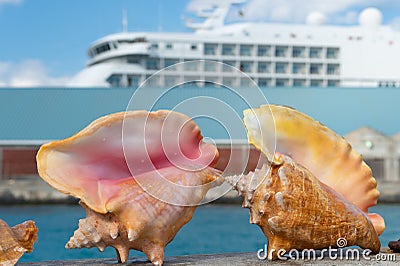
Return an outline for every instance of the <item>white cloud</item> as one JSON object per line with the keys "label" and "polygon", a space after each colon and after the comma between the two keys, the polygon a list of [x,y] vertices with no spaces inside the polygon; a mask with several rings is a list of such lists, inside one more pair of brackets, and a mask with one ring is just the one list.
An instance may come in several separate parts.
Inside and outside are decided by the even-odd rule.
{"label": "white cloud", "polygon": [[[265,21],[288,22],[305,22],[308,14],[315,11],[321,12],[327,16],[329,22],[343,24],[352,24],[357,23],[358,11],[369,6],[376,6],[378,7],[387,4],[400,7],[400,1],[396,0],[295,0],[248,0],[247,3],[243,5],[242,9],[246,17],[242,18],[237,14],[233,13],[229,15],[228,20],[238,20],[243,19],[253,21]],[[187,8],[190,11],[195,11],[203,7],[212,7],[213,2],[214,3],[220,2],[222,0],[191,0]]]}
{"label": "white cloud", "polygon": [[66,77],[54,77],[50,76],[48,70],[41,61],[29,59],[19,63],[4,62],[0,62],[0,87],[19,87],[58,86],[65,86],[70,78]]}
{"label": "white cloud", "polygon": [[22,3],[22,0],[0,0],[0,6],[7,4],[18,4]]}

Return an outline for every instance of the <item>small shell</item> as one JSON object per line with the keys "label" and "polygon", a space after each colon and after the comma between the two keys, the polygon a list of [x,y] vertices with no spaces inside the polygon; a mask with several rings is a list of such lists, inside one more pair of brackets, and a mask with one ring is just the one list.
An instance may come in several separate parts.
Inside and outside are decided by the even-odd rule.
{"label": "small shell", "polygon": [[[357,245],[363,248],[367,248],[376,253],[380,251],[380,242],[377,234],[367,215],[340,195],[314,177],[312,173],[295,162],[288,156],[280,155],[280,164],[272,164],[272,168],[265,167],[261,170],[238,178],[232,177],[225,178],[245,197],[245,201],[251,194],[251,200],[246,204],[250,211],[250,222],[259,225],[268,239],[268,260],[277,259],[278,252],[281,248],[287,252],[293,249],[299,250],[308,249],[320,249],[338,246],[337,239],[345,239],[348,246]],[[248,184],[251,179],[263,180],[258,187],[254,190],[240,183]]]}
{"label": "small shell", "polygon": [[33,221],[27,221],[23,223],[17,225],[13,227],[9,227],[6,222],[0,219],[0,265],[8,266],[11,265],[15,265],[25,252],[28,253],[32,252],[34,243],[37,241],[37,234],[38,230]]}
{"label": "small shell", "polygon": [[331,130],[317,121],[306,115],[292,108],[283,106],[273,105],[264,105],[259,108],[253,109],[248,109],[244,111],[244,123],[248,132],[248,141],[261,151],[271,160],[274,158],[274,146],[270,144],[270,140],[274,135],[274,129],[269,126],[275,124],[276,140],[276,151],[290,156],[298,163],[302,165],[312,172],[316,177],[363,211],[367,213],[379,235],[384,231],[385,227],[383,218],[377,214],[372,214],[368,213],[368,208],[377,204],[379,196],[379,192],[376,188],[376,180],[372,177],[372,172],[368,165],[363,161],[361,155],[351,148],[350,144]]}
{"label": "small shell", "polygon": [[174,237],[180,228],[190,220],[196,208],[210,188],[220,184],[219,172],[211,167],[218,159],[218,151],[214,145],[204,143],[198,127],[190,118],[177,112],[163,111],[152,112],[140,111],[112,114],[97,120],[75,135],[67,139],[46,144],[38,152],[37,159],[39,174],[47,182],[58,190],[81,199],[81,205],[86,209],[87,218],[80,221],[79,228],[67,244],[66,248],[97,247],[102,251],[108,245],[116,248],[119,262],[127,262],[130,248],[143,251],[153,264],[163,264],[164,248]]}

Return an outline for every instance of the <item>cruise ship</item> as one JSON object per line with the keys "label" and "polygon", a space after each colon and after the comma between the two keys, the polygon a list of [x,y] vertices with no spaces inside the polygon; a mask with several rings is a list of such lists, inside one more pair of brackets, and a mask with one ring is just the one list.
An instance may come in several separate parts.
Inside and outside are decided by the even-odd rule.
{"label": "cruise ship", "polygon": [[[137,87],[158,71],[165,68],[156,78],[152,78],[150,86],[168,87],[187,81],[201,80],[223,84],[227,86],[247,86],[251,80],[238,75],[239,71],[232,71],[232,66],[243,72],[261,87],[279,86],[286,87],[331,87],[400,87],[400,31],[389,25],[382,25],[383,18],[382,13],[376,8],[366,8],[359,15],[357,25],[350,26],[324,25],[321,13],[311,13],[304,24],[294,24],[249,22],[225,23],[225,19],[232,5],[242,4],[244,0],[226,0],[216,4],[212,10],[201,10],[196,14],[204,20],[198,23],[187,22],[186,26],[194,30],[185,33],[151,32],[130,32],[126,31],[106,36],[94,42],[87,51],[89,59],[86,67],[71,80],[69,86],[80,87]],[[190,60],[191,64],[179,64]]]}

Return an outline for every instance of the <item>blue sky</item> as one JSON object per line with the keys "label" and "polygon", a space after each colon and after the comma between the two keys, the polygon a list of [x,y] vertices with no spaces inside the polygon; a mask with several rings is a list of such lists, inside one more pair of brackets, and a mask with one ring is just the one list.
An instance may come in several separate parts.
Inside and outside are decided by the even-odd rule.
{"label": "blue sky", "polygon": [[[126,8],[129,22],[128,31],[187,31],[182,18],[190,16],[190,11],[196,10],[200,6],[209,4],[214,0],[57,0],[0,0],[0,86],[25,86],[62,85],[71,77],[84,67],[87,59],[85,52],[91,42],[105,35],[122,31],[122,10]],[[294,22],[304,22],[306,15],[312,11],[318,10],[326,15],[328,23],[337,24],[355,24],[357,20],[357,14],[364,8],[370,6],[378,7],[384,13],[384,23],[392,23],[399,24],[400,10],[400,1],[396,0],[250,0],[242,7],[248,20],[261,21]],[[237,9],[232,11],[227,20],[231,21],[236,19]]]}

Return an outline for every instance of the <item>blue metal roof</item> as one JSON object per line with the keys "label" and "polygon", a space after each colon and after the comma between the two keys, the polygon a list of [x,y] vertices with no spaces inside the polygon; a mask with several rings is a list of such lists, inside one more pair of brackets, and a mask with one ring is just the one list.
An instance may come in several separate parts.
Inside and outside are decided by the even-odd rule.
{"label": "blue metal roof", "polygon": [[[0,90],[0,140],[36,140],[59,139],[67,137],[82,129],[96,118],[111,113],[125,110],[134,92],[134,105],[129,109],[147,109],[156,97],[167,92],[163,89],[148,88],[138,91],[134,89],[118,88],[28,88],[24,89],[4,88]],[[395,88],[265,88],[261,90],[270,103],[289,105],[317,119],[342,135],[366,125],[390,135],[397,133],[400,129],[398,114],[400,114],[400,90]],[[264,103],[263,99],[254,94],[251,88],[236,89],[239,95],[232,94],[228,89],[208,87],[200,88],[193,86],[169,91],[157,100],[153,109],[174,109],[183,112],[192,117],[198,115],[214,115],[220,122],[203,117],[194,119],[199,123],[204,136],[219,139],[234,138],[245,138],[244,128],[238,124],[243,110],[249,107],[243,99],[252,99],[254,106]],[[230,125],[234,119],[235,127]]]}

